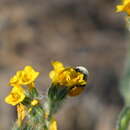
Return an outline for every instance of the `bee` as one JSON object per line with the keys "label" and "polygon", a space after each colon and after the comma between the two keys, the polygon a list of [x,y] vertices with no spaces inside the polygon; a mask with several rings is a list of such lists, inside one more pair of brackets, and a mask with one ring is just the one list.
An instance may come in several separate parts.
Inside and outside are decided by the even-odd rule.
{"label": "bee", "polygon": [[84,77],[83,78],[86,82],[86,84],[82,85],[79,85],[73,86],[70,90],[69,94],[70,96],[74,96],[78,95],[85,89],[87,82],[88,77],[89,73],[87,69],[85,67],[81,66],[78,66],[74,68],[76,72],[78,72],[82,73]]}
{"label": "bee", "polygon": [[78,72],[80,72],[84,74],[84,80],[86,80],[87,81],[89,74],[88,70],[84,67],[82,66],[78,66],[74,68],[76,69],[75,70]]}

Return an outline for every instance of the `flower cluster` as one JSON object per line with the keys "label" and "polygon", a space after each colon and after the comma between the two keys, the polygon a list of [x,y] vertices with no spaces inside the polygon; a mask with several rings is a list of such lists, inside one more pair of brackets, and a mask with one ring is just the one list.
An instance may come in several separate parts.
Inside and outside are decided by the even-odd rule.
{"label": "flower cluster", "polygon": [[67,96],[67,95],[71,96],[75,96],[80,94],[84,89],[87,83],[88,71],[83,67],[64,67],[64,65],[60,62],[56,61],[51,63],[54,69],[49,74],[50,77],[52,81],[51,85],[48,90],[48,91],[44,105],[41,101],[41,97],[46,97],[41,95],[40,95],[35,86],[35,81],[39,75],[39,72],[35,71],[31,66],[27,66],[22,70],[19,71],[10,79],[9,84],[12,88],[11,92],[9,94],[5,99],[5,102],[14,106],[16,106],[17,110],[17,113],[18,117],[16,122],[13,128],[13,130],[35,129],[44,130],[57,130],[57,125],[56,121],[53,116],[59,109],[63,101]]}
{"label": "flower cluster", "polygon": [[35,85],[34,86],[34,81],[35,81],[39,74],[39,72],[36,72],[31,66],[27,66],[22,70],[18,71],[10,80],[9,85],[13,87],[9,95],[9,97],[8,95],[5,99],[5,102],[12,105],[16,105],[23,101],[25,97],[25,92],[24,88],[21,88],[26,85],[26,86],[30,87],[34,87]]}

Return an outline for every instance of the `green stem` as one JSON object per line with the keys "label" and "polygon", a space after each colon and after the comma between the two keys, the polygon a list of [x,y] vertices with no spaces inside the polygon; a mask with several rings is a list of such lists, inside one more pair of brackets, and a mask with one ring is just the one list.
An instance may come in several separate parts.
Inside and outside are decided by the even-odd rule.
{"label": "green stem", "polygon": [[130,106],[128,106],[124,107],[124,108],[121,113],[120,112],[119,119],[117,125],[117,130],[128,130],[129,125],[130,121]]}

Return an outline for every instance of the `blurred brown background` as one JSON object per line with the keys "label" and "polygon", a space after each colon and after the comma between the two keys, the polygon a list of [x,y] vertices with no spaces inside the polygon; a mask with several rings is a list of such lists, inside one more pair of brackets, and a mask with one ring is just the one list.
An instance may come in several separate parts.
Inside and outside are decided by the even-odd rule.
{"label": "blurred brown background", "polygon": [[61,110],[56,116],[59,124],[59,130],[115,130],[115,127],[117,116],[123,105],[123,100],[118,90],[119,82],[122,72],[125,58],[127,51],[127,42],[124,20],[122,15],[115,13],[115,6],[118,1],[110,0],[0,0],[0,81],[1,79],[0,86],[0,122],[1,120],[0,130],[9,130],[15,119],[15,112],[14,108],[4,103],[4,98],[10,89],[8,86],[9,79],[17,70],[21,69],[26,65],[32,65],[36,70],[41,72],[41,74],[37,84],[44,94],[50,80],[49,80],[48,74],[51,69],[50,61],[58,60],[69,66],[83,65],[89,70],[90,74],[88,86],[83,94],[74,98],[69,98]]}

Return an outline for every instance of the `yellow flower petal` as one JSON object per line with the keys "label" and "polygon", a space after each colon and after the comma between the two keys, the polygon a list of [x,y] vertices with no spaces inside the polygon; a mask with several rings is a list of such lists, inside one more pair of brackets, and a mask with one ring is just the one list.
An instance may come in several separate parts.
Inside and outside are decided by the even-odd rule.
{"label": "yellow flower petal", "polygon": [[125,8],[121,5],[118,5],[116,9],[116,12],[120,12],[124,10],[122,9]]}
{"label": "yellow flower petal", "polygon": [[19,85],[20,84],[20,80],[19,80],[22,75],[22,71],[19,71],[16,73],[17,74],[13,76],[10,80],[10,85],[12,86]]}
{"label": "yellow flower petal", "polygon": [[64,69],[64,67],[62,63],[57,61],[53,62],[52,61],[52,66],[53,66],[55,70]]}
{"label": "yellow flower petal", "polygon": [[56,75],[55,71],[52,71],[49,73],[49,77],[53,80],[55,77],[55,73]]}
{"label": "yellow flower petal", "polygon": [[57,130],[57,124],[56,120],[53,119],[50,123],[49,130]]}

